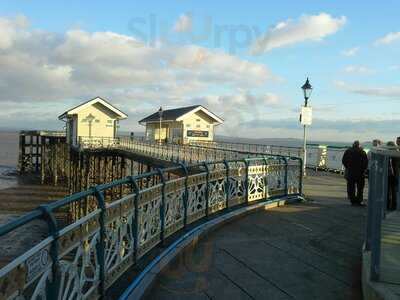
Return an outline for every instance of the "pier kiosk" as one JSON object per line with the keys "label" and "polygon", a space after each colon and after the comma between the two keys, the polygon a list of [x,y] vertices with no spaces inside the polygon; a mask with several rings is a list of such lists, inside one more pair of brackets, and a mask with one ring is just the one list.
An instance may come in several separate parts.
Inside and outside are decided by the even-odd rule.
{"label": "pier kiosk", "polygon": [[117,135],[118,121],[128,118],[127,115],[115,107],[105,100],[99,97],[90,100],[68,110],[59,116],[59,119],[66,122],[66,131],[67,143],[74,146],[78,145],[80,139],[92,139],[99,138],[113,140]]}
{"label": "pier kiosk", "polygon": [[145,136],[148,141],[170,142],[182,144],[185,144],[196,141],[213,141],[214,137],[215,126],[217,126],[223,123],[223,119],[222,119],[201,105],[192,106],[165,110],[160,109],[159,111],[152,114],[139,121],[139,124],[146,126]]}

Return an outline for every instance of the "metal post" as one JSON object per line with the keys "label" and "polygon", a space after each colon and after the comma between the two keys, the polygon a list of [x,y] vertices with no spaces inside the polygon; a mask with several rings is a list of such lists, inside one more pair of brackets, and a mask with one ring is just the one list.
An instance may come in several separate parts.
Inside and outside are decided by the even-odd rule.
{"label": "metal post", "polygon": [[162,123],[162,118],[160,114],[159,123],[159,143],[161,146],[161,137]]}
{"label": "metal post", "polygon": [[52,279],[48,286],[46,293],[48,299],[58,299],[59,292],[60,276],[59,249],[58,239],[59,237],[59,232],[56,220],[54,215],[48,205],[41,205],[37,208],[42,212],[44,219],[48,226],[49,233],[53,238],[50,248],[50,256],[52,260]]}
{"label": "metal post", "polygon": [[95,186],[94,192],[96,199],[98,203],[98,207],[101,208],[99,221],[100,225],[100,235],[99,242],[97,245],[98,258],[100,267],[100,275],[99,273],[100,281],[99,287],[101,299],[105,299],[105,289],[106,289],[105,285],[106,275],[105,265],[106,231],[106,208],[105,204],[104,193]]}
{"label": "metal post", "polygon": [[307,152],[307,127],[308,126],[304,125],[303,142],[303,173],[305,177],[306,175],[306,170]]}
{"label": "metal post", "polygon": [[188,170],[185,164],[183,163],[179,163],[183,170],[185,175],[185,193],[183,198],[184,210],[184,228],[186,228],[187,224],[187,216],[189,195],[188,184]]}
{"label": "metal post", "polygon": [[134,205],[134,220],[133,224],[134,248],[133,252],[134,258],[134,262],[137,262],[138,254],[139,238],[138,217],[139,209],[138,205],[140,196],[140,190],[138,185],[134,177],[135,176],[129,176],[129,179],[131,183],[134,194],[135,192]]}
{"label": "metal post", "polygon": [[209,169],[209,165],[208,167],[207,162],[203,162],[203,165],[206,170],[206,189],[205,193],[206,203],[206,209],[205,213],[207,218],[209,214],[209,176],[210,174]]}
{"label": "metal post", "polygon": [[226,177],[225,188],[226,204],[226,208],[228,208],[229,201],[230,189],[230,185],[229,168],[229,163],[225,160],[224,159],[223,163],[225,167],[226,171]]}
{"label": "metal post", "polygon": [[376,189],[372,187],[376,186],[376,174],[378,166],[377,165],[377,156],[376,154],[372,152],[368,180],[368,184],[370,188],[368,190],[368,207],[367,220],[366,237],[365,248],[366,252],[371,250],[371,246],[372,222],[373,215],[374,211],[373,210],[375,206],[374,202],[376,197]]}
{"label": "metal post", "polygon": [[161,246],[164,246],[165,230],[165,199],[166,201],[165,192],[165,186],[166,184],[164,175],[162,169],[158,168],[157,167],[157,171],[160,177],[161,183],[162,183],[161,194],[160,216],[161,226],[160,232],[160,236]]}
{"label": "metal post", "polygon": [[249,163],[245,158],[244,161],[246,169],[245,186],[245,200],[247,204],[249,201]]}

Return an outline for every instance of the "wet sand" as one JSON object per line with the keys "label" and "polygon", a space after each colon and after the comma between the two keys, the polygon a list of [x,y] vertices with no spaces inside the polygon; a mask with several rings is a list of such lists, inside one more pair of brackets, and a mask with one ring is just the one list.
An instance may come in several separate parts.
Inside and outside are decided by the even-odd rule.
{"label": "wet sand", "polygon": [[[8,222],[15,218],[35,209],[40,205],[61,199],[69,193],[65,187],[59,186],[41,185],[37,176],[17,176],[16,169],[18,158],[18,132],[8,132],[0,131],[0,138],[1,142],[0,147],[0,225]],[[29,249],[47,236],[47,226],[42,220],[36,220],[0,238],[0,268],[7,263]]]}
{"label": "wet sand", "polygon": [[[35,209],[40,205],[61,199],[68,194],[68,190],[64,187],[57,186],[41,185],[37,182],[37,179],[29,178],[19,178],[16,183],[16,186],[11,187],[0,190],[0,225],[10,221],[15,218]],[[43,220],[36,220],[0,238],[0,268],[29,249],[47,236],[47,226]]]}

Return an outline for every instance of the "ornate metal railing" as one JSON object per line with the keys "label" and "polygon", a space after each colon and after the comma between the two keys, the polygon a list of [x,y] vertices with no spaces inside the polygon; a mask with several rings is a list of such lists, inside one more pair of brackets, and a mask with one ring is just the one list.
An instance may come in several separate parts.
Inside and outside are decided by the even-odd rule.
{"label": "ornate metal railing", "polygon": [[268,156],[272,156],[268,153],[260,153],[230,149],[216,148],[194,145],[184,145],[168,143],[161,143],[139,140],[126,137],[111,138],[95,137],[80,137],[79,144],[80,149],[118,149],[130,151],[147,156],[159,159],[177,162],[188,163],[194,163],[206,161],[209,162],[227,159],[241,159],[263,155]]}
{"label": "ornate metal railing", "polygon": [[[213,141],[191,141],[190,145],[192,145],[210,148],[225,149],[254,153],[259,153],[277,155],[290,156],[303,157],[303,149],[300,147],[280,146],[276,145],[252,144],[227,142]],[[347,147],[330,146],[326,145],[312,144],[307,144],[307,167],[335,171],[343,171],[342,160],[343,155]]]}
{"label": "ornate metal railing", "polygon": [[[400,148],[396,147],[388,148],[381,147],[371,149],[369,176],[368,209],[366,237],[365,241],[364,250],[370,254],[370,280],[375,281],[379,281],[381,276],[381,257],[382,229],[382,225],[385,221],[388,210],[388,200],[392,197],[391,201],[397,202],[397,209],[399,209],[400,189],[399,190],[400,182],[399,174],[400,162]],[[395,240],[394,244],[398,244],[397,236],[399,232],[395,226],[388,226],[391,227],[389,239]]]}
{"label": "ornate metal railing", "polygon": [[303,155],[303,149],[300,147],[281,146],[275,145],[256,144],[246,143],[229,142],[215,141],[191,141],[190,144],[191,145],[201,146],[211,148],[227,149],[246,152],[261,153],[277,155],[291,156],[295,156],[300,157]]}
{"label": "ornate metal railing", "polygon": [[[210,217],[217,212],[223,213],[241,205],[248,205],[255,201],[272,201],[279,198],[299,197],[302,193],[302,183],[301,160],[296,158],[274,157],[264,157],[196,164],[189,167],[183,164],[179,167],[159,169],[149,173],[124,178],[108,184],[98,185],[86,191],[74,194],[53,203],[40,206],[35,210],[0,227],[0,238],[29,226],[36,220],[44,220],[48,226],[48,236],[21,255],[0,269],[0,299],[83,299],[104,297],[106,290],[130,267],[136,264],[151,250],[161,244],[174,233],[178,233],[194,222]],[[77,202],[85,204],[85,214],[74,223],[63,226],[57,221],[56,214]],[[116,202],[105,203],[104,193],[108,190],[120,186],[131,191]],[[183,176],[169,180],[163,175],[178,168],[182,169]],[[142,183],[153,176],[159,176],[159,182],[150,187]],[[192,167],[197,173],[189,172]]]}

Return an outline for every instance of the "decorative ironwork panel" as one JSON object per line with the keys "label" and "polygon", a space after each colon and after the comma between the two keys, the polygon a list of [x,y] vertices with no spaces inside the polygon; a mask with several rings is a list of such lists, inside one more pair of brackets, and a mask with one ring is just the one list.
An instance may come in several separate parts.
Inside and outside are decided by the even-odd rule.
{"label": "decorative ironwork panel", "polygon": [[114,203],[107,207],[106,216],[107,221],[106,225],[105,254],[106,286],[111,285],[133,262],[134,240],[134,226],[135,222],[134,217],[134,201],[135,195],[129,195]]}
{"label": "decorative ironwork panel", "polygon": [[97,293],[97,287],[99,283],[100,266],[97,257],[98,257],[97,250],[97,244],[99,243],[100,235],[99,231],[95,231],[97,232],[87,239],[83,240],[74,248],[63,256],[62,260],[60,260],[59,293],[59,299],[85,299],[93,296],[93,294]]}
{"label": "decorative ironwork panel", "polygon": [[180,178],[175,180],[167,182],[165,189],[165,238],[183,227],[184,223],[184,208],[185,186],[185,178]]}
{"label": "decorative ironwork panel", "polygon": [[246,202],[245,195],[246,172],[246,169],[244,163],[233,163],[229,164],[229,168],[230,166],[229,173],[229,178],[228,201],[228,206],[230,207]]}
{"label": "decorative ironwork panel", "polygon": [[209,212],[212,213],[220,210],[226,207],[226,172],[223,170],[217,170],[219,171],[214,171],[210,173],[209,184],[208,194],[209,204]]}
{"label": "decorative ironwork panel", "polygon": [[51,238],[48,238],[41,243],[13,261],[6,267],[1,270],[0,275],[0,299],[10,299],[14,300],[33,299],[46,299],[46,289],[47,285],[51,280],[52,261],[49,254]]}
{"label": "decorative ironwork panel", "polygon": [[266,183],[267,166],[265,165],[257,165],[255,166],[250,166],[248,172],[248,200],[249,202],[266,198],[267,196],[267,181]]}
{"label": "decorative ironwork panel", "polygon": [[197,220],[205,215],[206,205],[206,189],[207,191],[206,174],[200,174],[198,175],[193,175],[188,178],[188,187],[189,193],[188,197],[187,218],[187,222],[190,223]]}
{"label": "decorative ironwork panel", "polygon": [[267,169],[266,179],[267,187],[267,193],[266,197],[276,196],[279,195],[283,195],[285,192],[285,165],[283,164],[274,164],[272,165],[268,165],[266,169]]}
{"label": "decorative ironwork panel", "polygon": [[140,257],[150,250],[152,248],[160,241],[161,223],[160,213],[161,199],[161,185],[158,185],[142,191],[141,191],[140,195],[138,211],[138,242],[139,246],[138,253],[138,257]]}
{"label": "decorative ironwork panel", "polygon": [[300,161],[298,160],[294,162],[290,162],[288,168],[288,194],[296,194],[300,192],[300,188],[301,168]]}

